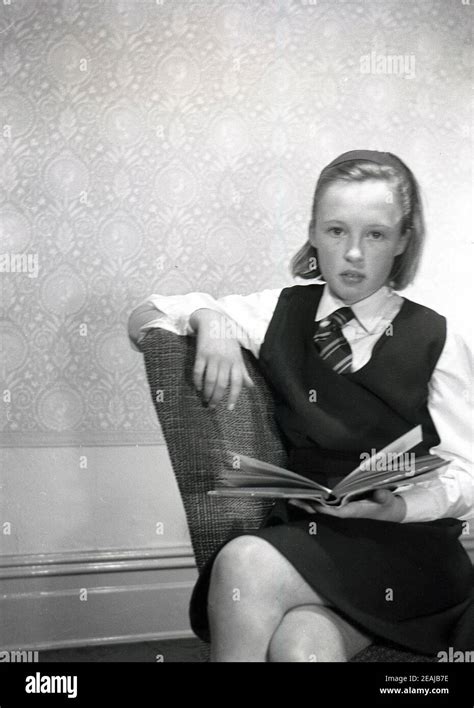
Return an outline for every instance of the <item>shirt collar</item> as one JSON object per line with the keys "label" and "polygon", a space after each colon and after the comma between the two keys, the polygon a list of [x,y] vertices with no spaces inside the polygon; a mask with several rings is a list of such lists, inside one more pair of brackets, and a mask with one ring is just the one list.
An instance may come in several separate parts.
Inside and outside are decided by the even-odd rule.
{"label": "shirt collar", "polygon": [[[395,294],[391,288],[387,286],[382,286],[381,288],[368,297],[352,305],[351,308],[356,318],[362,327],[369,333],[374,332],[384,317],[388,308],[388,304],[393,302],[391,299]],[[315,318],[317,322],[328,317],[339,308],[348,306],[344,302],[332,294],[326,283],[321,297]]]}

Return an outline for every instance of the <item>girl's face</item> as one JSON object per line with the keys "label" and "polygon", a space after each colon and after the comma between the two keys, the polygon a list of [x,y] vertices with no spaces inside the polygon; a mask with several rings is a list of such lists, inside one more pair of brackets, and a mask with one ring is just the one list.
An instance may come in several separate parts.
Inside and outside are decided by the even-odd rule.
{"label": "girl's face", "polygon": [[323,277],[332,293],[348,305],[368,297],[388,281],[395,257],[403,252],[407,244],[407,235],[401,233],[402,211],[397,197],[386,180],[367,179],[361,182],[348,182],[341,180],[329,184],[322,193],[317,206],[315,230],[310,235],[310,242],[318,251],[318,264]]}

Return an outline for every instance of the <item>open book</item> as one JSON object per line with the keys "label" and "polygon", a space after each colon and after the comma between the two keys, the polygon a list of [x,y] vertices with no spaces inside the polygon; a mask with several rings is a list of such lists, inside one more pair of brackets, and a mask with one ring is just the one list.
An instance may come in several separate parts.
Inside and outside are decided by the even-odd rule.
{"label": "open book", "polygon": [[238,496],[309,499],[326,506],[343,506],[349,501],[366,496],[378,488],[398,489],[408,483],[416,483],[420,478],[449,462],[435,455],[416,456],[407,452],[422,441],[422,426],[417,426],[379,451],[372,450],[370,454],[366,454],[361,464],[344,478],[332,490],[306,477],[281,467],[240,454],[228,451],[229,468],[222,471],[218,479],[221,486],[208,492],[209,495],[230,497]]}

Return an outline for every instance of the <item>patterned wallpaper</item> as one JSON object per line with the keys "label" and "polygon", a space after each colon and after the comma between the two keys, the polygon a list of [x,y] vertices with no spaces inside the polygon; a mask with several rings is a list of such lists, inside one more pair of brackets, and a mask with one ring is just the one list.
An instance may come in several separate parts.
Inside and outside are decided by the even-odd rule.
{"label": "patterned wallpaper", "polygon": [[[155,442],[161,439],[145,378],[142,357],[129,347],[125,326],[131,309],[151,292],[170,294],[199,290],[223,295],[291,284],[287,266],[291,255],[305,241],[313,188],[319,169],[338,153],[358,146],[397,151],[412,167],[431,196],[429,215],[435,238],[447,230],[461,241],[466,240],[465,204],[469,203],[469,163],[451,158],[465,154],[470,138],[469,86],[471,6],[463,0],[7,0],[0,0],[0,392],[0,423],[4,444],[96,444]],[[432,250],[427,266],[435,276],[445,269]],[[451,210],[446,209],[447,184]]]}

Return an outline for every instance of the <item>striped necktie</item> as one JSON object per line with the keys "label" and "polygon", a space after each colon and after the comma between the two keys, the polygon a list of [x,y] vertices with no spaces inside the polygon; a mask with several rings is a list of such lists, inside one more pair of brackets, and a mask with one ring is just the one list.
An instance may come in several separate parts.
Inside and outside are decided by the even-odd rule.
{"label": "striped necktie", "polygon": [[342,332],[342,327],[355,317],[350,307],[343,307],[334,312],[327,318],[322,320],[318,325],[313,338],[321,358],[327,361],[333,370],[341,374],[350,372],[352,360],[352,354],[350,346]]}

